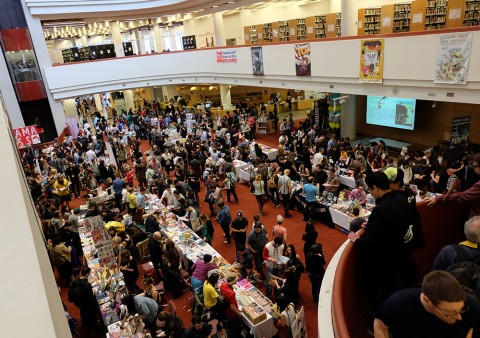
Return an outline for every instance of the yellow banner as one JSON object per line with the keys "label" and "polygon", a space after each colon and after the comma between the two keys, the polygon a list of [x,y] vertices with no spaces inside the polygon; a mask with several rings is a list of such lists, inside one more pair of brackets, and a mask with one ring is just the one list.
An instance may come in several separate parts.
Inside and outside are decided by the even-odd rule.
{"label": "yellow banner", "polygon": [[376,40],[361,40],[360,67],[359,81],[362,83],[382,83],[383,77],[384,44],[384,39],[378,39]]}

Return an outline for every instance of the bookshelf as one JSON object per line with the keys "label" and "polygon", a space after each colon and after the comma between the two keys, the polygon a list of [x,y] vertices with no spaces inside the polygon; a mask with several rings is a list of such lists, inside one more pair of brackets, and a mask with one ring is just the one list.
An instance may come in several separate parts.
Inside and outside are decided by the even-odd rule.
{"label": "bookshelf", "polygon": [[428,0],[427,3],[425,15],[425,30],[441,29],[445,28],[446,24],[447,6],[448,0]]}
{"label": "bookshelf", "polygon": [[326,36],[326,16],[315,16],[314,19],[314,38],[316,39],[321,38],[325,38]]}
{"label": "bookshelf", "polygon": [[256,123],[256,133],[263,134],[270,134],[275,133],[275,128],[274,124],[275,124],[274,120],[269,120],[263,121],[261,122],[257,120]]}
{"label": "bookshelf", "polygon": [[394,4],[393,21],[393,33],[406,32],[410,32],[411,9],[411,3],[405,3],[401,4]]}
{"label": "bookshelf", "polygon": [[297,19],[290,19],[292,20],[288,20],[289,36],[289,41],[296,41],[297,39]]}
{"label": "bookshelf", "polygon": [[467,27],[480,25],[480,0],[468,0],[466,1],[465,2],[464,11],[463,26]]}
{"label": "bookshelf", "polygon": [[183,49],[186,50],[197,49],[195,35],[190,35],[192,36],[183,36],[182,39],[183,45]]}
{"label": "bookshelf", "polygon": [[307,38],[307,28],[306,19],[304,18],[302,19],[297,19],[296,22],[296,27],[297,25],[296,32],[296,40],[306,40]]}
{"label": "bookshelf", "polygon": [[278,30],[279,41],[289,41],[289,25],[288,21],[280,21],[279,24],[279,32]]}
{"label": "bookshelf", "polygon": [[263,25],[263,42],[265,43],[269,43],[273,42],[273,28],[272,23],[267,23]]}
{"label": "bookshelf", "polygon": [[254,44],[258,43],[258,34],[256,25],[251,25],[249,31],[249,39],[252,44]]}
{"label": "bookshelf", "polygon": [[364,33],[365,35],[369,35],[380,34],[381,20],[381,8],[367,8],[365,9],[364,20]]}
{"label": "bookshelf", "polygon": [[336,15],[336,21],[335,26],[336,36],[339,37],[342,35],[341,30],[341,13],[335,13]]}

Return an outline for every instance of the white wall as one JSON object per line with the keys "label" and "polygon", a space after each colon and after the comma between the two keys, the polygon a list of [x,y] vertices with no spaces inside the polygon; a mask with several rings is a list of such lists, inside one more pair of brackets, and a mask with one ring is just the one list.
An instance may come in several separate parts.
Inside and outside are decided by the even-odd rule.
{"label": "white wall", "polygon": [[[46,78],[54,97],[58,99],[96,92],[165,85],[200,83],[219,83],[319,91],[367,95],[391,96],[394,86],[400,89],[399,97],[409,97],[421,99],[432,100],[431,93],[435,94],[435,100],[453,102],[480,103],[478,92],[480,88],[480,31],[475,31],[467,85],[434,85],[433,80],[438,35],[427,33],[415,36],[399,36],[385,38],[384,84],[359,84],[359,66],[361,37],[344,40],[322,40],[311,43],[312,77],[295,77],[294,54],[294,43],[263,46],[265,75],[261,78],[252,76],[250,46],[236,46],[238,63],[216,63],[216,53],[218,49],[159,54],[132,58],[104,60],[95,62],[45,68]],[[411,46],[420,46],[423,48],[406,58],[406,51],[417,51]],[[447,92],[455,93],[453,97],[447,97]]]}
{"label": "white wall", "polygon": [[245,43],[244,38],[243,29],[244,25],[242,21],[242,17],[240,13],[236,13],[231,15],[223,16],[223,30],[224,34],[223,35],[225,39],[229,39],[234,38],[236,39],[236,44],[241,45]]}
{"label": "white wall", "polygon": [[208,37],[209,44],[211,41],[210,37],[215,35],[214,34],[213,16],[208,14],[208,16],[200,18],[185,20],[184,23],[184,35],[186,36],[195,35],[196,37],[197,48],[202,48],[206,47],[206,37]]}

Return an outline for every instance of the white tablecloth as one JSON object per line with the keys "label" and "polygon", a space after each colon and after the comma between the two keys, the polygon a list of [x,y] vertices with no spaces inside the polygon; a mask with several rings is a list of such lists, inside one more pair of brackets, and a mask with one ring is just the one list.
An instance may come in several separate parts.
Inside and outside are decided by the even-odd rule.
{"label": "white tablecloth", "polygon": [[278,154],[278,149],[263,145],[259,143],[259,145],[261,148],[263,153],[267,156],[269,160],[275,160]]}
{"label": "white tablecloth", "polygon": [[353,219],[353,218],[342,212],[338,210],[333,208],[329,208],[330,213],[334,224],[336,224],[349,231],[350,229],[350,223]]}
{"label": "white tablecloth", "polygon": [[243,313],[242,316],[243,321],[250,329],[250,333],[256,338],[270,338],[276,335],[278,331],[275,327],[273,317],[267,313],[267,319],[257,324],[253,324]]}
{"label": "white tablecloth", "polygon": [[354,178],[350,176],[340,175],[339,178],[340,183],[352,189],[355,189],[356,187],[356,183]]}
{"label": "white tablecloth", "polygon": [[240,172],[242,168],[243,169],[246,170],[247,166],[248,168],[248,163],[242,161],[236,160],[233,161],[233,162],[235,170],[236,176],[238,178],[240,178],[241,174]]}

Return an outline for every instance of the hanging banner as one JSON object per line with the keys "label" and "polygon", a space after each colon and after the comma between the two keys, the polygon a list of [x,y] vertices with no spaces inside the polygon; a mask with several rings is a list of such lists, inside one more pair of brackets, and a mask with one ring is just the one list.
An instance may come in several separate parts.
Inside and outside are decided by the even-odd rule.
{"label": "hanging banner", "polygon": [[262,47],[251,47],[251,53],[252,63],[253,75],[264,75],[263,54],[263,52]]}
{"label": "hanging banner", "polygon": [[382,83],[383,79],[383,72],[384,50],[384,39],[379,39],[377,40],[361,40],[360,70],[359,79],[360,83]]}
{"label": "hanging banner", "polygon": [[15,128],[13,131],[14,136],[16,137],[17,143],[18,148],[24,148],[27,146],[41,143],[39,132],[39,131],[35,125],[30,125],[32,126],[28,126],[20,128]]}
{"label": "hanging banner", "polygon": [[471,120],[471,116],[467,116],[465,117],[453,118],[452,120],[451,135],[451,145],[454,146],[462,142],[463,141],[467,141],[468,143],[469,136],[470,124]]}
{"label": "hanging banner", "polygon": [[298,312],[294,321],[294,322],[291,327],[292,331],[293,338],[308,338],[307,329],[305,319],[304,308],[302,305],[302,307]]}
{"label": "hanging banner", "polygon": [[444,34],[439,36],[437,47],[436,62],[434,78],[434,83],[453,84],[466,84],[467,80],[473,37],[473,32],[458,32],[460,33]]}
{"label": "hanging banner", "polygon": [[310,51],[311,53],[310,43],[304,43],[300,44],[294,44],[295,52],[295,58],[296,76],[311,76],[311,64]]}
{"label": "hanging banner", "polygon": [[217,63],[227,63],[232,62],[236,63],[237,61],[236,49],[231,49],[229,50],[224,50],[216,51],[216,57]]}

